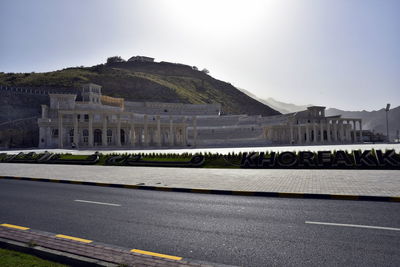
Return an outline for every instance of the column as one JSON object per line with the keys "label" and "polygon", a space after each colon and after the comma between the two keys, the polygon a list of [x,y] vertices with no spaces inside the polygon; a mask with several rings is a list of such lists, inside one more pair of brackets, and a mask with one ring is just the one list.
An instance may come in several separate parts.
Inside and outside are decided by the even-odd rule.
{"label": "column", "polygon": [[117,126],[116,141],[116,145],[120,147],[121,145],[121,118],[119,113],[117,116]]}
{"label": "column", "polygon": [[195,116],[193,116],[193,127],[194,142],[193,144],[195,148],[197,145],[197,117]]}
{"label": "column", "polygon": [[362,122],[363,121],[359,120],[360,130],[359,129],[360,142],[362,143],[363,142],[362,135]]}
{"label": "column", "polygon": [[328,143],[331,143],[331,126],[330,122],[332,121],[328,120],[327,121],[327,139]]}
{"label": "column", "polygon": [[46,147],[46,131],[45,127],[40,126],[39,129],[39,142],[38,144],[39,148],[43,148]]}
{"label": "column", "polygon": [[340,118],[338,121],[338,125],[339,131],[338,129],[339,135],[339,141],[342,143],[344,141],[343,138],[343,122]]}
{"label": "column", "polygon": [[42,109],[42,119],[47,119],[48,117],[48,109],[47,105],[41,105]]}
{"label": "column", "polygon": [[63,148],[63,117],[62,112],[61,114],[59,110],[58,119],[58,146],[59,148]]}
{"label": "column", "polygon": [[173,124],[173,121],[171,116],[170,115],[170,119],[169,124],[170,122],[169,129],[169,142],[170,146],[173,146],[174,142]]}
{"label": "column", "polygon": [[156,138],[157,146],[160,147],[161,147],[161,132],[160,117],[159,115],[156,116],[157,128],[157,133]]}
{"label": "column", "polygon": [[351,142],[351,121],[347,121],[347,140],[350,144]]}
{"label": "column", "polygon": [[76,114],[71,115],[73,116],[73,122],[74,132],[73,141],[76,147],[78,147],[79,143],[79,133],[78,126],[79,128],[78,123],[78,115]]}
{"label": "column", "polygon": [[323,143],[324,143],[324,131],[323,122],[324,121],[320,120],[320,142]]}
{"label": "column", "polygon": [[306,132],[305,130],[306,136],[306,143],[309,143],[310,141],[309,126],[307,121],[305,125],[306,125]]}
{"label": "column", "polygon": [[130,135],[129,142],[130,140],[130,145],[134,147],[135,145],[135,140],[136,136],[135,133],[134,120],[134,116],[133,114],[131,119],[130,126],[130,133],[129,137]]}
{"label": "column", "polygon": [[292,144],[294,143],[294,137],[293,128],[293,124],[294,123],[290,122],[290,138],[289,143]]}
{"label": "column", "polygon": [[346,136],[346,140],[347,142],[351,142],[350,129],[349,121],[346,121],[345,130]]}
{"label": "column", "polygon": [[302,144],[303,142],[301,131],[301,125],[296,126],[298,127],[298,144]]}
{"label": "column", "polygon": [[357,142],[356,127],[356,121],[355,120],[351,121],[353,122],[353,143],[356,143]]}
{"label": "column", "polygon": [[332,120],[333,126],[333,141],[336,142],[338,141],[337,134],[337,120]]}
{"label": "column", "polygon": [[51,129],[52,128],[48,127],[46,129],[46,133],[47,139],[45,140],[46,142],[46,147],[50,147],[52,146],[52,142]]}
{"label": "column", "polygon": [[93,147],[93,114],[89,114],[89,128],[88,126],[89,135],[88,139],[89,147]]}
{"label": "column", "polygon": [[102,131],[102,146],[106,146],[108,145],[107,140],[107,115],[105,114],[103,114]]}
{"label": "column", "polygon": [[143,129],[144,141],[143,139],[144,143],[144,146],[148,146],[148,140],[149,142],[148,133],[148,124],[147,115],[144,115],[144,131]]}
{"label": "column", "polygon": [[313,140],[314,145],[317,141],[317,136],[316,125],[315,121],[312,121],[313,127],[313,134],[314,132]]}
{"label": "column", "polygon": [[182,145],[187,146],[188,134],[187,124],[186,121],[186,117],[185,117],[183,122],[182,125]]}

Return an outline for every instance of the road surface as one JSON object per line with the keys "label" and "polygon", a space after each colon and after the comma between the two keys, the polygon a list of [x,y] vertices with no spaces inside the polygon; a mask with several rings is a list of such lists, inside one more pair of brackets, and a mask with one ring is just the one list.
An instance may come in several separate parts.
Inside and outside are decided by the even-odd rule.
{"label": "road surface", "polygon": [[35,229],[79,237],[110,244],[219,263],[247,266],[400,266],[400,203],[390,203],[357,201],[294,199],[206,195],[198,194],[148,191],[101,187],[11,180],[0,180],[0,223],[7,223],[25,226]]}

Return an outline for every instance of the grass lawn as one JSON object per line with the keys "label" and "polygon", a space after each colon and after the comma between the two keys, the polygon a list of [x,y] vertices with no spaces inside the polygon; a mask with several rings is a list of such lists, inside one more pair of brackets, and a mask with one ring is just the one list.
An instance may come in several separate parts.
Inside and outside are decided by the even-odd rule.
{"label": "grass lawn", "polygon": [[31,255],[18,252],[4,249],[0,249],[0,266],[3,267],[67,267],[67,265],[64,265],[53,262],[47,261]]}
{"label": "grass lawn", "polygon": [[67,160],[85,160],[90,156],[88,155],[76,155],[66,154],[62,154],[61,156],[60,154],[60,159]]}
{"label": "grass lawn", "polygon": [[180,162],[187,162],[191,160],[191,157],[184,158],[174,157],[161,158],[159,157],[142,157],[141,160],[146,161],[158,161],[163,162],[167,161]]}

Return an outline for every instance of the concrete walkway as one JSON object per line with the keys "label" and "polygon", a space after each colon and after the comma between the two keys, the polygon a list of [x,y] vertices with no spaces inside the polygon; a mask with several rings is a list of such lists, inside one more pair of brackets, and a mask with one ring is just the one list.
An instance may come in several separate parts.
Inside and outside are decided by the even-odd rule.
{"label": "concrete walkway", "polygon": [[42,178],[105,183],[112,183],[128,185],[138,185],[203,189],[270,192],[295,193],[326,194],[349,195],[379,196],[400,197],[400,170],[307,170],[257,169],[201,169],[179,168],[145,167],[94,166],[70,165],[48,165],[5,163],[0,163],[0,176],[8,176]]}
{"label": "concrete walkway", "polygon": [[53,259],[74,266],[105,266],[109,267],[128,266],[159,267],[208,267],[219,266],[224,267],[223,265],[201,262],[189,259],[168,255],[134,249],[122,248],[85,239],[40,231],[32,230],[26,227],[6,224],[0,224],[0,246],[11,249],[15,248],[20,251],[26,252],[46,258]]}

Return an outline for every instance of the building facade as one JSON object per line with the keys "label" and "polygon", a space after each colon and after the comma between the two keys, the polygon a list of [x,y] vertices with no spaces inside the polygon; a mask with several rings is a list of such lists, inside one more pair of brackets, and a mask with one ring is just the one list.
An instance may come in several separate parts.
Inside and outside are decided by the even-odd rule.
{"label": "building facade", "polygon": [[108,147],[145,148],[156,147],[165,148],[221,146],[244,146],[294,144],[332,144],[361,142],[360,133],[357,137],[357,132],[361,133],[361,119],[351,118],[343,118],[339,116],[325,117],[325,107],[314,106],[300,112],[289,114],[265,117],[260,116],[236,115],[221,115],[221,104],[190,104],[172,103],[134,102],[126,101],[122,98],[115,98],[102,95],[100,86],[93,84],[87,84],[82,89],[81,94],[49,94],[50,100],[50,106],[42,105],[42,116],[38,119],[40,148],[104,148]]}

